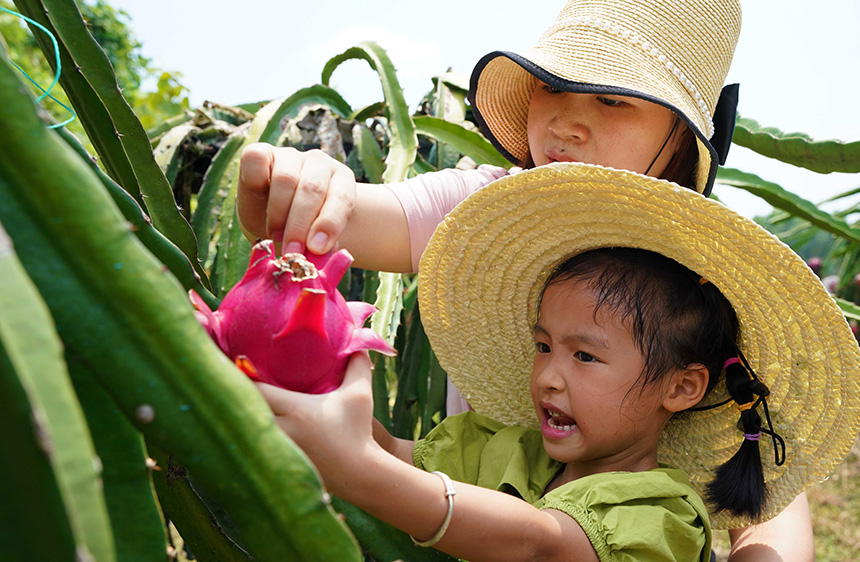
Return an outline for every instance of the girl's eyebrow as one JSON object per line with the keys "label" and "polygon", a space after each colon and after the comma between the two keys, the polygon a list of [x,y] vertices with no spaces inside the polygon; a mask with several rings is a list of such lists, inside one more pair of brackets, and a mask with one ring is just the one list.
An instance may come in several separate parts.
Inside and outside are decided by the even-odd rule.
{"label": "girl's eyebrow", "polygon": [[[565,333],[562,337],[558,338],[561,343],[566,344],[573,342],[599,347],[605,349],[609,349],[609,344],[607,338],[591,332],[581,331]],[[539,324],[534,327],[535,334],[539,333],[550,338],[549,332]]]}

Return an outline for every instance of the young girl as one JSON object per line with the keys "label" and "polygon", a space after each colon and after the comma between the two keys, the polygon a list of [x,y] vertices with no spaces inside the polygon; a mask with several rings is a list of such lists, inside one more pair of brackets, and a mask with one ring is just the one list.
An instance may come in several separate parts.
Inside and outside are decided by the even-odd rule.
{"label": "young girl", "polygon": [[460,204],[437,230],[422,260],[418,287],[425,327],[443,367],[478,410],[447,418],[418,443],[391,438],[372,418],[369,360],[361,355],[352,361],[342,387],[327,395],[305,395],[259,384],[280,425],[312,458],[330,491],[412,535],[418,545],[434,547],[467,560],[708,560],[711,552],[708,510],[696,492],[706,496],[716,527],[746,525],[775,515],[808,486],[824,477],[847,456],[860,426],[860,386],[852,378],[860,365],[860,351],[841,312],[803,261],[766,231],[719,204],[666,182],[595,166],[553,164],[497,181]]}
{"label": "young girl", "polygon": [[[604,0],[569,0],[535,48],[523,54],[492,52],[481,60],[473,73],[469,98],[483,132],[515,165],[527,168],[552,162],[573,160],[616,167],[672,180],[708,195],[718,162],[723,162],[729,146],[735,118],[737,88],[722,89],[740,29],[740,7],[737,0],[696,0],[680,3],[670,0],[630,0],[621,4]],[[237,205],[241,222],[249,239],[272,238],[286,251],[328,252],[336,243],[352,252],[357,267],[384,271],[415,272],[429,237],[445,215],[470,194],[497,178],[510,174],[507,169],[485,166],[469,171],[443,170],[384,187],[356,183],[351,169],[318,151],[303,152],[256,143],[243,152]],[[761,543],[787,560],[802,562],[813,559],[811,524],[804,496],[783,515],[761,527],[732,532],[733,562],[743,562],[742,546]],[[465,407],[454,388],[449,385],[449,411]],[[746,550],[755,561],[767,560],[757,545]]]}

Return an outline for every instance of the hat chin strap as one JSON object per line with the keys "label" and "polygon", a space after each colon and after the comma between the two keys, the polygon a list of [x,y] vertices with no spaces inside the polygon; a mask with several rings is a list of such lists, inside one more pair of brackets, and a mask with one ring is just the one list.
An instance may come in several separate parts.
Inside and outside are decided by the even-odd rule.
{"label": "hat chin strap", "polygon": [[648,175],[654,165],[664,150],[676,129],[679,122],[680,118],[676,115],[672,126],[666,138],[657,153],[648,167],[643,175]]}

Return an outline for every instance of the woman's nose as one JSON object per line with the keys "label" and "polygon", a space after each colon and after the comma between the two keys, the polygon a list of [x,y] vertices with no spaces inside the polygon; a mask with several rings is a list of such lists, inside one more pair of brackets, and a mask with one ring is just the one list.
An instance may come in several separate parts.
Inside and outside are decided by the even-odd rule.
{"label": "woman's nose", "polygon": [[573,107],[567,107],[557,112],[550,123],[549,128],[553,135],[564,140],[571,140],[584,141],[588,139],[590,135],[589,121],[587,111]]}

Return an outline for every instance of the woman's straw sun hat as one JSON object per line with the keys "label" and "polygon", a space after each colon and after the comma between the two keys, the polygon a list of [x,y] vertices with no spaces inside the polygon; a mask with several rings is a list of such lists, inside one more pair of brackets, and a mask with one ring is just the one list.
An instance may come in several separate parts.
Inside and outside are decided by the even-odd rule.
{"label": "woman's straw sun hat", "polygon": [[[766,230],[715,201],[680,186],[634,173],[581,164],[552,164],[505,177],[476,192],[453,210],[435,232],[420,262],[419,287],[422,321],[442,367],[477,412],[512,425],[539,427],[530,392],[530,376],[534,354],[533,328],[537,319],[539,299],[546,279],[565,258],[598,247],[631,247],[654,251],[675,260],[713,283],[733,305],[741,327],[739,346],[756,375],[771,389],[767,402],[775,430],[786,440],[786,461],[776,467],[770,441],[761,440],[762,463],[770,494],[762,518],[773,517],[802,491],[827,477],[849,452],[860,430],[860,349],[838,306],[803,260]],[[714,471],[737,451],[744,437],[737,427],[739,409],[731,403],[710,410],[680,413],[669,422],[660,443],[658,461],[685,470],[696,489],[702,494]],[[737,528],[750,523],[723,512],[713,516],[714,528]],[[729,397],[722,381],[704,401],[703,405],[719,403]]]}
{"label": "woman's straw sun hat", "polygon": [[565,91],[634,96],[665,106],[677,114],[695,133],[699,152],[696,190],[707,195],[712,187],[718,162],[725,159],[735,121],[736,88],[728,89],[719,111],[717,107],[740,31],[741,9],[737,0],[569,0],[536,45],[522,54],[500,51],[490,53],[481,59],[472,73],[469,99],[482,130],[501,153],[514,163],[523,163],[529,156],[526,124],[529,104],[537,79]]}

